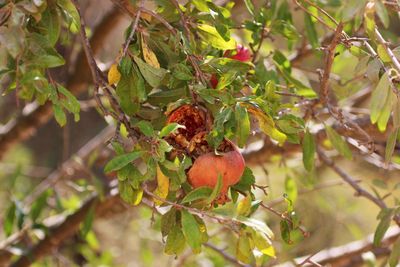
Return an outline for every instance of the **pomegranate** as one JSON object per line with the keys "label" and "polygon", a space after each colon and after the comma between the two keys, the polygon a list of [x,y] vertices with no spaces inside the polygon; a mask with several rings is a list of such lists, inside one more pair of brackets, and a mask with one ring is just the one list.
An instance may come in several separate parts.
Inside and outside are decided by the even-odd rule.
{"label": "pomegranate", "polygon": [[216,199],[217,203],[222,204],[228,201],[227,193],[229,187],[239,182],[245,167],[245,163],[243,157],[236,146],[230,141],[225,139],[221,144],[218,149],[222,155],[216,155],[210,148],[205,138],[206,134],[207,133],[203,132],[196,135],[192,140],[189,146],[190,153],[196,158],[188,173],[188,182],[195,188],[205,186],[213,188],[216,186],[218,180],[218,176],[222,174],[222,186],[219,197]]}
{"label": "pomegranate", "polygon": [[188,181],[194,188],[205,186],[213,188],[217,185],[219,175],[222,175],[222,187],[219,195],[216,200],[216,203],[223,204],[229,200],[227,194],[229,187],[239,182],[245,167],[245,163],[243,158],[237,147],[230,141],[226,139],[223,140],[217,149],[219,155],[215,155],[214,148],[208,144],[206,137],[212,123],[212,118],[207,110],[201,106],[189,105],[184,105],[171,112],[166,123],[171,123],[175,122],[185,126],[185,129],[179,129],[177,132],[166,137],[167,142],[173,146],[174,150],[170,152],[169,157],[172,159],[180,155],[184,154],[192,158],[193,164],[187,173]]}

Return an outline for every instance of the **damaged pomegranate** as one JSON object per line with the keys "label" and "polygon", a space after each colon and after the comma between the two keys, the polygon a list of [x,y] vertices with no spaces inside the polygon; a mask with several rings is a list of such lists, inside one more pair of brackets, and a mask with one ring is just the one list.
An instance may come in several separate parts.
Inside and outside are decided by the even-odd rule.
{"label": "damaged pomegranate", "polygon": [[[179,129],[177,133],[169,135],[166,139],[176,150],[180,150],[193,159],[193,164],[187,173],[189,183],[195,188],[206,186],[212,188],[216,187],[220,174],[222,177],[222,185],[220,193],[215,202],[221,205],[229,200],[227,194],[229,187],[239,182],[245,168],[245,163],[243,158],[237,147],[230,141],[226,139],[222,141],[217,150],[218,154],[216,154],[213,147],[209,145],[206,138],[209,129],[212,123],[212,118],[207,110],[202,107],[191,105],[185,105],[178,108],[171,113],[168,118],[167,123],[178,123],[185,126],[185,129]],[[173,157],[177,156],[177,153],[172,153]]]}
{"label": "damaged pomegranate", "polygon": [[202,107],[187,104],[179,107],[171,112],[167,119],[167,123],[177,123],[181,125],[185,126],[185,128],[178,129],[177,133],[171,135],[167,138],[169,143],[177,148],[176,145],[178,145],[180,149],[184,149],[188,146],[191,139],[195,135],[199,132],[206,130],[207,121],[207,116],[205,112]]}

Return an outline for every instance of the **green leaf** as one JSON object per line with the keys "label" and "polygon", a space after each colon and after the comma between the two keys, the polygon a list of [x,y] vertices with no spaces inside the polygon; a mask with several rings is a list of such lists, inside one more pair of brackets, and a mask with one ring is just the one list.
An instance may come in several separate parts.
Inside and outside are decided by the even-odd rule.
{"label": "green leaf", "polygon": [[136,205],[140,204],[141,201],[143,196],[143,191],[141,188],[137,189],[134,188],[128,180],[124,180],[126,181],[119,181],[118,187],[120,196],[123,200],[129,204],[136,206]]}
{"label": "green leaf", "polygon": [[389,266],[392,267],[396,267],[400,261],[400,240],[399,236],[394,244],[393,243],[392,251],[389,257]]}
{"label": "green leaf", "polygon": [[10,236],[14,227],[14,223],[16,218],[16,204],[13,202],[7,210],[3,224],[3,229],[6,236]]}
{"label": "green leaf", "polygon": [[236,248],[236,258],[240,261],[244,263],[249,264],[250,263],[253,256],[252,249],[249,237],[246,233],[242,231],[239,235],[239,237]]}
{"label": "green leaf", "polygon": [[387,72],[385,72],[382,76],[377,86],[372,93],[371,97],[370,112],[370,117],[371,121],[373,124],[377,122],[380,116],[386,102],[386,100],[389,94],[390,86],[390,82],[389,77]]}
{"label": "green leaf", "polygon": [[160,132],[159,137],[162,138],[176,131],[181,128],[185,128],[186,127],[177,123],[170,123],[165,126],[164,126]]}
{"label": "green leaf", "polygon": [[35,33],[31,33],[27,39],[29,43],[29,49],[32,55],[31,63],[38,66],[45,68],[51,68],[60,66],[65,64],[64,58],[56,51],[54,47],[51,46],[47,38],[41,34]]}
{"label": "green leaf", "polygon": [[192,0],[191,2],[199,11],[204,12],[209,12],[210,10],[207,4],[207,0]]}
{"label": "green leaf", "polygon": [[169,234],[171,230],[175,226],[176,222],[176,210],[175,208],[171,208],[168,212],[161,216],[161,232],[163,237]]}
{"label": "green leaf", "polygon": [[214,89],[219,90],[223,89],[232,83],[238,76],[238,72],[234,70],[230,70],[230,71],[223,73],[218,80],[218,83],[216,88]]}
{"label": "green leaf", "polygon": [[64,107],[66,109],[73,114],[74,114],[75,118],[75,121],[79,121],[80,104],[76,97],[69,91],[65,88],[59,84],[57,84],[57,90],[65,97],[60,98],[59,100],[60,102]]}
{"label": "green leaf", "polygon": [[145,136],[150,137],[154,135],[154,130],[152,124],[148,121],[142,120],[135,124],[135,126],[139,128],[140,130]]}
{"label": "green leaf", "polygon": [[193,79],[193,75],[190,69],[185,65],[181,63],[174,65],[173,69],[172,70],[172,74],[176,79],[181,80],[188,81]]}
{"label": "green leaf", "polygon": [[246,7],[250,14],[254,16],[254,11],[255,9],[253,4],[251,0],[244,0]]}
{"label": "green leaf", "polygon": [[314,49],[319,47],[319,42],[317,32],[315,28],[315,24],[312,22],[310,14],[304,13],[304,19],[306,35],[307,35],[308,39],[309,42]]}
{"label": "green leaf", "polygon": [[56,8],[49,8],[51,7],[47,8],[45,12],[42,13],[42,18],[40,22],[40,23],[44,28],[47,32],[46,33],[48,39],[51,46],[54,46],[57,42],[59,38],[61,30],[61,20]]}
{"label": "green leaf", "polygon": [[35,200],[31,207],[30,214],[31,219],[33,222],[37,222],[36,221],[40,215],[44,207],[46,206],[48,197],[51,195],[51,191],[48,190],[44,192]]}
{"label": "green leaf", "polygon": [[148,84],[154,88],[158,87],[163,79],[167,72],[165,69],[161,68],[156,68],[146,63],[141,59],[138,57],[134,56],[134,59],[139,68],[141,73]]}
{"label": "green leaf", "polygon": [[384,105],[382,111],[381,109],[380,115],[377,122],[378,129],[382,132],[383,132],[386,130],[387,124],[390,118],[392,110],[394,100],[398,100],[397,99],[394,93],[389,88],[389,91]]}
{"label": "green leaf", "polygon": [[378,16],[385,28],[388,28],[389,26],[390,21],[388,12],[387,12],[386,8],[382,2],[380,1],[376,1],[374,2],[375,4],[376,12]]}
{"label": "green leaf", "polygon": [[90,231],[91,231],[95,215],[95,208],[96,207],[92,206],[86,215],[81,227],[80,234],[82,238],[86,238],[86,237]]}
{"label": "green leaf", "polygon": [[258,231],[265,234],[269,239],[273,239],[274,237],[274,235],[271,229],[263,222],[259,220],[253,218],[249,218],[241,216],[237,216],[236,219],[238,221],[247,226],[252,228],[256,231]]}
{"label": "green leaf", "polygon": [[186,203],[191,202],[202,199],[206,199],[209,198],[213,191],[213,189],[209,187],[198,187],[190,192],[183,198],[181,202],[182,204]]}
{"label": "green leaf", "polygon": [[215,27],[206,24],[202,24],[198,26],[199,33],[203,38],[206,44],[208,44],[214,47],[215,48],[222,50],[229,50],[236,49],[236,43],[234,39],[232,38],[228,41],[224,40],[224,39],[218,32]]}
{"label": "green leaf", "polygon": [[298,193],[297,186],[295,181],[292,177],[288,176],[286,176],[285,183],[285,191],[288,197],[294,205],[297,199]]}
{"label": "green leaf", "polygon": [[239,182],[233,186],[231,187],[238,190],[242,192],[250,191],[251,189],[251,184],[252,186],[255,182],[255,178],[254,175],[249,167],[246,166],[241,178]]}
{"label": "green leaf", "polygon": [[216,184],[211,194],[207,199],[207,203],[211,203],[217,198],[220,193],[222,188],[223,182],[222,183],[223,174],[219,173],[218,175],[218,179]]}
{"label": "green leaf", "polygon": [[184,250],[186,245],[185,237],[181,229],[176,225],[172,228],[172,229],[168,235],[166,243],[164,252],[168,255],[177,255],[181,254]]}
{"label": "green leaf", "polygon": [[303,140],[302,148],[303,154],[303,163],[306,170],[309,171],[313,170],[314,166],[315,159],[315,155],[316,147],[314,138],[312,134],[307,130],[305,133]]}
{"label": "green leaf", "polygon": [[380,244],[384,236],[390,225],[390,224],[392,217],[393,210],[389,209],[382,209],[380,215],[380,221],[375,231],[374,236],[373,242],[374,246],[380,246]]}
{"label": "green leaf", "polygon": [[127,165],[133,161],[139,158],[144,153],[141,151],[134,151],[136,152],[126,153],[128,154],[119,155],[115,157],[107,163],[104,169],[104,172],[107,173],[118,170]]}
{"label": "green leaf", "polygon": [[400,128],[400,102],[396,97],[393,106],[393,127],[396,128]]}
{"label": "green leaf", "polygon": [[62,127],[66,124],[67,120],[66,116],[62,108],[59,104],[53,104],[53,110],[54,116],[58,124]]}
{"label": "green leaf", "polygon": [[291,66],[290,62],[280,51],[276,50],[274,53],[273,59],[275,64],[277,68],[280,72],[287,82],[289,87],[295,87],[297,90],[297,94],[306,97],[312,98],[317,96],[317,95],[314,90],[305,85],[301,82],[293,77],[292,78],[291,71]]}
{"label": "green leaf", "polygon": [[399,132],[399,128],[394,128],[396,129],[393,129],[388,138],[385,150],[385,162],[388,163],[390,162],[395,148],[396,142],[397,137]]}
{"label": "green leaf", "polygon": [[183,87],[181,88],[161,91],[154,93],[150,94],[148,97],[148,102],[153,105],[158,106],[165,106],[170,103],[178,100],[181,99],[185,98],[186,94],[186,92]]}
{"label": "green leaf", "polygon": [[329,126],[327,125],[325,126],[327,135],[330,141],[335,148],[341,155],[350,160],[352,159],[352,153],[349,147],[348,146],[347,142],[343,140],[341,136],[332,128]]}
{"label": "green leaf", "polygon": [[391,58],[386,49],[384,45],[380,44],[378,44],[377,48],[377,52],[380,59],[385,63],[389,63],[391,62]]}
{"label": "green leaf", "polygon": [[281,238],[288,244],[292,244],[291,235],[291,228],[289,224],[286,220],[281,220],[280,222],[280,226]]}
{"label": "green leaf", "polygon": [[187,242],[192,249],[193,253],[197,254],[201,252],[201,245],[202,245],[201,241],[202,235],[198,224],[194,216],[186,210],[182,210],[181,212],[182,218],[181,216],[182,230],[184,235]]}
{"label": "green leaf", "polygon": [[133,78],[130,74],[129,76],[122,76],[116,87],[116,94],[118,95],[121,108],[128,115],[133,115],[138,112],[139,108],[140,108],[139,105],[138,101],[134,101],[133,97],[131,92],[134,90],[133,87]]}
{"label": "green leaf", "polygon": [[250,133],[250,121],[248,113],[246,108],[242,107],[239,103],[236,105],[235,112],[235,116],[237,124],[236,126],[237,128],[236,133],[237,131],[238,145],[239,147],[243,147],[246,143],[248,137]]}
{"label": "green leaf", "polygon": [[133,63],[130,57],[128,56],[124,56],[121,60],[118,66],[118,71],[119,71],[121,75],[126,76],[130,75],[133,67]]}

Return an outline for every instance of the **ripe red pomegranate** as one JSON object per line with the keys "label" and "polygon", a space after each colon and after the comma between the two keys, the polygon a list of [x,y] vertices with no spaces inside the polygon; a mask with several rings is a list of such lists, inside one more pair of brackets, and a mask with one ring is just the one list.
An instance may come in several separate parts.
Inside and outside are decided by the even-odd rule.
{"label": "ripe red pomegranate", "polygon": [[216,155],[212,150],[211,152],[205,139],[206,133],[204,132],[195,136],[192,140],[189,149],[194,156],[200,155],[195,160],[188,173],[188,182],[195,188],[204,186],[214,188],[218,181],[218,176],[222,174],[222,186],[219,197],[216,199],[217,203],[222,204],[230,200],[227,195],[229,187],[239,182],[245,168],[245,163],[243,157],[236,146],[230,140],[224,140],[219,148],[221,155]]}
{"label": "ripe red pomegranate", "polygon": [[[249,49],[239,44],[234,52],[234,50],[229,50],[225,51],[224,56],[225,57],[229,58],[243,62],[247,62],[251,60],[251,53]],[[210,81],[212,88],[216,88],[218,84],[218,80],[216,75],[214,74],[211,75]]]}

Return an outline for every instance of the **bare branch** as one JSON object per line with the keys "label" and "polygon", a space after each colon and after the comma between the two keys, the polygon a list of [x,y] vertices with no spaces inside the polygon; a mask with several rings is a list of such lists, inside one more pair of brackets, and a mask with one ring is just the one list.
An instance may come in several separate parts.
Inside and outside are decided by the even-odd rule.
{"label": "bare branch", "polygon": [[100,216],[108,211],[113,205],[120,200],[119,195],[111,195],[102,200],[101,201],[97,195],[93,195],[75,212],[69,216],[60,224],[50,229],[48,235],[38,243],[28,250],[12,264],[9,266],[14,267],[26,267],[30,265],[34,262],[42,258],[50,253],[68,238],[75,234],[78,230],[81,222],[83,222],[88,212],[93,208],[95,209],[95,215]]}
{"label": "bare branch", "polygon": [[53,186],[68,173],[72,173],[81,167],[82,162],[83,162],[97,149],[106,143],[112,136],[114,132],[115,128],[114,126],[108,126],[97,135],[90,140],[73,155],[66,161],[62,164],[60,168],[54,171],[45,179],[38,185],[35,188],[33,192],[29,194],[25,200],[25,205],[30,205],[38,196],[44,192],[49,188]]}
{"label": "bare branch", "polygon": [[[383,246],[379,247],[375,247],[373,244],[373,234],[369,235],[366,239],[356,241],[340,246],[323,250],[315,254],[311,257],[313,261],[324,266],[335,266],[339,267],[350,266],[356,266],[356,263],[362,263],[363,259],[362,258],[363,253],[371,251],[376,257],[388,255],[390,253],[390,249],[388,249],[388,246],[396,241],[400,236],[400,230],[398,226],[394,226],[389,228],[385,236],[382,241]],[[298,258],[293,261],[298,264],[304,261],[311,256],[303,256],[305,257]],[[285,263],[277,266],[282,267],[288,267],[295,266],[291,263]],[[313,266],[308,264],[304,266]]]}
{"label": "bare branch", "polygon": [[337,27],[334,34],[333,38],[329,45],[327,49],[327,53],[324,70],[322,76],[320,84],[320,100],[322,104],[329,104],[329,79],[335,55],[335,51],[337,46],[341,41],[341,36],[343,29],[344,26],[341,22]]}
{"label": "bare branch", "polygon": [[[325,154],[320,147],[317,147],[317,152],[321,161],[322,161],[334,171],[348,184],[355,190],[357,196],[360,196],[368,199],[382,209],[386,209],[388,207],[387,206],[383,200],[377,197],[376,197],[364,189],[358,184],[356,180],[340,168],[328,157]],[[397,214],[393,218],[393,219],[400,227],[400,218]]]}

